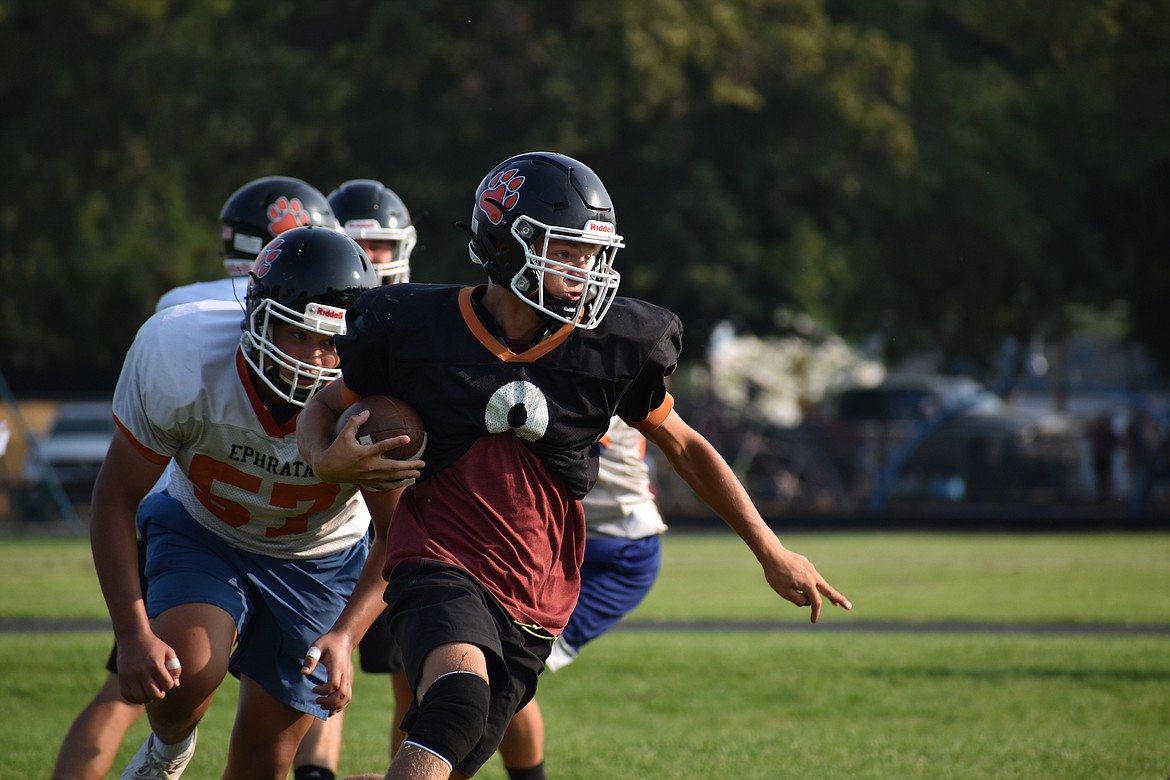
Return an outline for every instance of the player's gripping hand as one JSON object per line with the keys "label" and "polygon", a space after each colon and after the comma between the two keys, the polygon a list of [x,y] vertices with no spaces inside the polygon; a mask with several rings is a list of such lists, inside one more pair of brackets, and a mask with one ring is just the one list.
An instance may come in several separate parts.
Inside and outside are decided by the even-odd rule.
{"label": "player's gripping hand", "polygon": [[319,665],[323,665],[327,673],[326,682],[313,688],[314,693],[319,694],[316,703],[332,715],[342,711],[352,699],[353,668],[352,663],[352,646],[345,640],[344,635],[330,632],[320,637],[307,649],[301,674],[310,675]]}
{"label": "player's gripping hand", "polygon": [[117,663],[121,694],[123,698],[132,703],[141,704],[166,698],[167,692],[180,685],[181,664],[174,650],[152,633],[135,639],[119,638],[117,645]]}
{"label": "player's gripping hand", "polygon": [[823,603],[822,596],[834,605],[848,610],[852,608],[851,602],[842,594],[836,590],[823,578],[809,559],[785,548],[781,548],[779,557],[765,566],[765,578],[776,593],[798,606],[811,608],[810,621],[815,624],[819,619]]}
{"label": "player's gripping hand", "polygon": [[352,415],[327,449],[319,451],[314,467],[316,475],[327,482],[355,484],[369,490],[382,491],[406,486],[419,477],[426,462],[420,460],[399,461],[387,458],[383,454],[407,443],[410,439],[404,435],[369,444],[360,443],[357,436],[358,429],[368,416],[368,411]]}

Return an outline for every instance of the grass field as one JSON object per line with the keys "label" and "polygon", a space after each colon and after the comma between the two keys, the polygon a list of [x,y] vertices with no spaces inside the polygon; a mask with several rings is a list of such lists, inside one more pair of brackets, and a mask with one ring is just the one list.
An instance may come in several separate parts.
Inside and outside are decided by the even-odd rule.
{"label": "grass field", "polygon": [[[1072,778],[1165,779],[1170,773],[1170,632],[1170,534],[1083,535],[805,534],[784,539],[789,546],[809,555],[825,575],[856,604],[852,613],[829,609],[817,628],[806,628],[807,613],[769,595],[753,559],[732,535],[668,535],[659,585],[625,626],[588,648],[577,663],[543,680],[540,695],[548,726],[547,767],[556,780],[615,778]],[[110,639],[107,631],[0,633],[0,652],[6,661],[0,694],[11,724],[0,732],[0,778],[45,778],[67,725],[99,684]],[[84,540],[0,541],[0,619],[91,619],[105,616]],[[348,716],[342,773],[383,770],[389,707],[388,680],[361,675]],[[218,778],[233,715],[235,684],[228,681],[201,728],[199,753],[183,778]],[[672,621],[739,621],[766,624],[763,630],[698,630],[660,625]],[[140,722],[122,749],[126,760],[147,733]],[[505,780],[498,761],[492,761],[477,777]],[[873,630],[892,621],[903,630]],[[978,630],[990,621],[997,631]]]}

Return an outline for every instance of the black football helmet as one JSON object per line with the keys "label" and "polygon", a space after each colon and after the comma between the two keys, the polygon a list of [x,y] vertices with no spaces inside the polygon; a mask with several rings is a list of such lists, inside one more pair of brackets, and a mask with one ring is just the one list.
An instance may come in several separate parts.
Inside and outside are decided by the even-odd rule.
{"label": "black football helmet", "polygon": [[326,198],[319,190],[301,179],[283,176],[270,176],[254,180],[242,186],[229,197],[220,212],[222,253],[227,276],[246,276],[258,253],[272,238],[288,229],[310,225],[337,228],[338,224]]}
{"label": "black football helmet", "polygon": [[[505,287],[549,319],[587,329],[595,328],[607,311],[617,293],[621,275],[612,269],[617,250],[625,245],[617,230],[613,205],[600,178],[585,164],[559,153],[533,152],[512,157],[496,166],[484,178],[477,189],[469,231],[473,235],[469,247],[471,259],[483,266],[490,280]],[[545,290],[544,275],[551,274],[580,279],[582,270],[549,259],[546,255],[547,239],[584,243],[597,247],[595,263],[585,272],[585,289],[579,301],[573,302],[553,296]]]}
{"label": "black football helmet", "polygon": [[345,313],[362,292],[379,286],[379,280],[367,255],[353,240],[331,227],[305,226],[284,232],[272,239],[258,254],[251,269],[241,346],[244,358],[266,384],[281,397],[302,407],[323,386],[341,375],[340,369],[326,369],[302,362],[279,349],[273,341],[272,326],[279,320],[317,333],[341,335],[346,331]]}
{"label": "black football helmet", "polygon": [[379,181],[367,179],[355,179],[343,183],[328,196],[330,207],[345,233],[353,239],[387,240],[395,243],[392,263],[374,265],[385,284],[410,281],[410,256],[417,241],[417,234],[406,206],[398,195]]}

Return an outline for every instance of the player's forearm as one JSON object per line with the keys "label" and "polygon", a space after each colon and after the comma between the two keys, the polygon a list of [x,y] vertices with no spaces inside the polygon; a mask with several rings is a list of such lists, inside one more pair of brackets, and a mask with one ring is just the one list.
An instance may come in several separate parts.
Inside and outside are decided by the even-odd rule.
{"label": "player's forearm", "polygon": [[331,633],[342,633],[348,637],[351,647],[356,645],[385,608],[383,596],[386,585],[382,572],[386,557],[384,537],[376,538],[371,544],[368,557],[353,593],[346,606],[331,629]]}
{"label": "player's forearm", "polygon": [[779,540],[760,515],[750,497],[730,467],[714,447],[704,439],[688,446],[670,460],[674,470],[719,517],[740,536],[762,565],[766,565],[775,560],[783,547]]}
{"label": "player's forearm", "polygon": [[296,437],[299,452],[306,462],[315,469],[320,453],[327,449],[332,442],[332,426],[336,420],[336,416],[328,406],[314,399],[298,414]]}
{"label": "player's forearm", "polygon": [[127,637],[144,634],[150,630],[139,578],[138,546],[134,529],[134,508],[118,507],[100,499],[96,493],[91,522],[91,547],[96,571],[116,637]]}

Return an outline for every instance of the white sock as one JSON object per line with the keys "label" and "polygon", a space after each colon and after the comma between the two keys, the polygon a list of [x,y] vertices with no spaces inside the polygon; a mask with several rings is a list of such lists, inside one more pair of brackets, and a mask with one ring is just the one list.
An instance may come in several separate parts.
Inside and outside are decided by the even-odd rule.
{"label": "white sock", "polygon": [[168,760],[176,760],[189,750],[194,739],[195,732],[193,730],[189,735],[178,743],[173,744],[165,743],[154,733],[155,748],[158,754]]}

